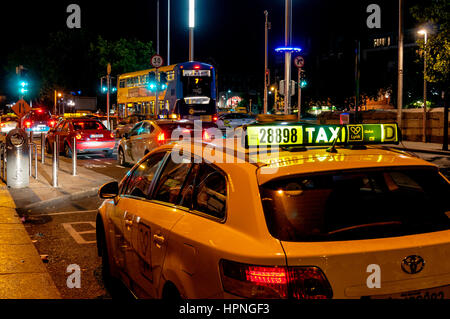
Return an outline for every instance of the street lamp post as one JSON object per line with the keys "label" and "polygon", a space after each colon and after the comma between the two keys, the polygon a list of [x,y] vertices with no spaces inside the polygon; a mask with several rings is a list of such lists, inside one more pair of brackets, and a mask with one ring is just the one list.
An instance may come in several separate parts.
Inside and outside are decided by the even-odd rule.
{"label": "street lamp post", "polygon": [[265,64],[264,85],[264,108],[263,113],[267,115],[268,107],[268,95],[267,97],[268,92],[269,78],[268,80],[269,75],[268,64],[268,31],[269,27],[268,16],[268,11],[266,10],[264,11],[265,17]]}
{"label": "street lamp post", "polygon": [[193,61],[194,59],[194,37],[195,17],[195,0],[189,0],[189,61]]}
{"label": "street lamp post", "polygon": [[426,77],[427,57],[426,47],[427,43],[427,31],[424,29],[418,31],[418,34],[423,35],[424,35],[424,65],[423,86],[423,104],[424,102],[423,111],[423,132],[422,141],[426,143],[426,132],[427,112],[427,86]]}

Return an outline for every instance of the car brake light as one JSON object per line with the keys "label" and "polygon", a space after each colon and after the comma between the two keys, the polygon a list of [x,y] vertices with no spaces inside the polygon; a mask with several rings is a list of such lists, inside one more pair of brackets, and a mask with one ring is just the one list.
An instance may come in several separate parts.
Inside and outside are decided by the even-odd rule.
{"label": "car brake light", "polygon": [[25,124],[26,127],[29,128],[31,127],[31,121],[26,121]]}
{"label": "car brake light", "polygon": [[157,140],[159,142],[164,142],[165,140],[165,134],[166,133],[162,132],[158,135]]}
{"label": "car brake light", "polygon": [[212,122],[217,122],[218,118],[218,116],[217,115],[213,115],[212,119],[214,121]]}
{"label": "car brake light", "polygon": [[113,132],[111,132],[110,135],[111,138],[114,138],[115,137]]}
{"label": "car brake light", "polygon": [[221,260],[220,267],[223,287],[226,292],[236,295],[248,298],[284,298],[307,299],[326,299],[332,297],[332,289],[321,270],[317,267],[310,266],[306,267],[297,267],[259,266],[243,264],[226,260]]}
{"label": "car brake light", "polygon": [[51,127],[54,127],[55,123],[55,121],[51,120],[49,123],[50,128]]}
{"label": "car brake light", "polygon": [[77,140],[80,140],[82,137],[83,136],[79,133],[77,133],[75,137],[76,137]]}

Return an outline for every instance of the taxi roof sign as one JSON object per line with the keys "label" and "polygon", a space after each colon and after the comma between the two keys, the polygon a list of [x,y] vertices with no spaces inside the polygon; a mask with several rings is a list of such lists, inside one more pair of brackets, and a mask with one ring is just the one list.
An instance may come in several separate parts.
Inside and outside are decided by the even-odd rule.
{"label": "taxi roof sign", "polygon": [[386,124],[357,124],[335,125],[319,125],[303,123],[265,123],[263,124],[254,124],[246,127],[245,144],[246,147],[256,147],[277,145],[280,146],[315,146],[338,145],[358,145],[381,144],[398,144],[400,139],[400,133],[396,123]]}

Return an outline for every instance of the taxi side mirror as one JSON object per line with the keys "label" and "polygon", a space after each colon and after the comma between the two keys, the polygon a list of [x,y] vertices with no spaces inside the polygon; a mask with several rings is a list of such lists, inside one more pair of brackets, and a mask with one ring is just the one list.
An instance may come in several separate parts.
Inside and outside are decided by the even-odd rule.
{"label": "taxi side mirror", "polygon": [[115,198],[119,193],[119,185],[117,181],[112,181],[101,186],[98,192],[98,196],[103,199],[108,199]]}

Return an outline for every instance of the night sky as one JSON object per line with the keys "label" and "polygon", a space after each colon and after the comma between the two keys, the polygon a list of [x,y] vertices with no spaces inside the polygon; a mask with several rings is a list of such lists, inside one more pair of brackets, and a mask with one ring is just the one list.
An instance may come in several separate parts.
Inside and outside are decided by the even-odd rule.
{"label": "night sky", "polygon": [[[280,56],[274,52],[275,47],[284,44],[284,0],[196,0],[195,60],[204,61],[214,61],[218,69],[224,74],[230,73],[244,75],[262,73],[264,68],[264,10],[268,10],[272,28],[269,33],[269,62],[271,67],[280,65]],[[81,28],[93,34],[99,34],[108,39],[127,38],[135,38],[145,41],[152,40],[156,49],[156,0],[140,1],[133,0],[121,1],[72,1],[2,1],[0,5],[0,28],[2,48],[0,53],[1,65],[9,52],[18,48],[24,43],[36,45],[43,43],[50,32],[61,30],[71,32],[66,26],[67,13],[66,8],[69,3],[78,3],[81,7]],[[368,15],[365,11],[368,4],[373,3],[380,4],[382,11],[382,29],[375,32],[397,31],[398,2],[385,0],[352,0],[348,1],[326,0],[293,0],[293,44],[302,47],[308,64],[308,55],[316,56],[333,48],[336,37],[342,37],[350,42],[359,37],[367,38],[367,34],[374,31],[366,29],[365,22]],[[188,57],[188,0],[171,0],[171,64],[186,61]],[[167,0],[160,0],[160,53],[165,59],[167,55]],[[414,22],[407,11],[405,15],[407,25]]]}

